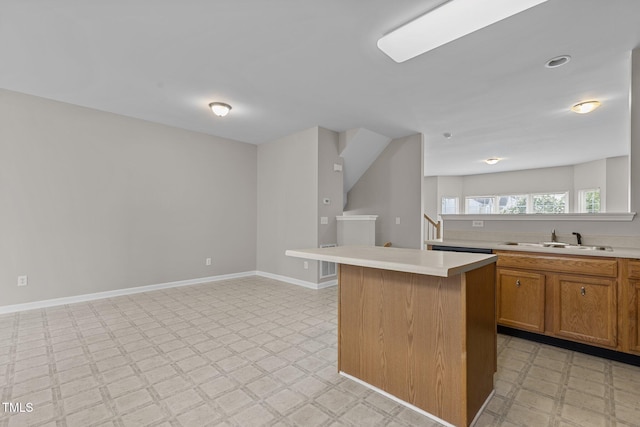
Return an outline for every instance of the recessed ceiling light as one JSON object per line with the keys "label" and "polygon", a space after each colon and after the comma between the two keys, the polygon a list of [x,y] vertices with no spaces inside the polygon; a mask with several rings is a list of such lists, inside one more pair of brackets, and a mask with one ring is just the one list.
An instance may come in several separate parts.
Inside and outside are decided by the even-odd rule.
{"label": "recessed ceiling light", "polygon": [[571,109],[574,112],[581,114],[585,114],[591,112],[600,106],[601,104],[600,102],[595,100],[590,100],[592,101],[586,101],[578,103],[572,106]]}
{"label": "recessed ceiling light", "polygon": [[452,137],[452,133],[450,132],[444,132],[443,135],[444,138],[449,139]]}
{"label": "recessed ceiling light", "polygon": [[451,0],[378,39],[377,47],[398,63],[405,61],[474,32],[546,1],[548,0]]}
{"label": "recessed ceiling light", "polygon": [[561,55],[563,56],[558,56],[553,58],[549,60],[545,63],[545,67],[550,68],[556,68],[562,66],[566,64],[571,60],[571,56],[567,55]]}
{"label": "recessed ceiling light", "polygon": [[209,104],[210,108],[215,115],[219,117],[223,117],[227,115],[230,111],[233,108],[228,104],[220,102],[213,102]]}
{"label": "recessed ceiling light", "polygon": [[498,158],[489,158],[485,160],[485,164],[486,163],[490,165],[494,165],[500,161],[502,159]]}

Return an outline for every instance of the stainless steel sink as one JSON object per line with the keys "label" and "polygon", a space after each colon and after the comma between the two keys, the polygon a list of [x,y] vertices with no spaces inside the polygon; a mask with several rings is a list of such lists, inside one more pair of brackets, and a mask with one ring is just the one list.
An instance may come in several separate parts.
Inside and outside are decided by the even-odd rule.
{"label": "stainless steel sink", "polygon": [[605,251],[613,251],[613,249],[609,246],[592,246],[582,245],[578,245],[573,247],[573,248],[578,249],[588,250]]}
{"label": "stainless steel sink", "polygon": [[505,242],[504,245],[513,246],[519,246],[538,247],[545,247],[549,246],[543,243],[539,243],[519,242]]}
{"label": "stainless steel sink", "polygon": [[542,242],[538,243],[526,242],[506,242],[502,245],[512,246],[535,247],[547,248],[560,249],[575,249],[593,251],[614,251],[610,246],[584,245],[577,245],[559,242]]}

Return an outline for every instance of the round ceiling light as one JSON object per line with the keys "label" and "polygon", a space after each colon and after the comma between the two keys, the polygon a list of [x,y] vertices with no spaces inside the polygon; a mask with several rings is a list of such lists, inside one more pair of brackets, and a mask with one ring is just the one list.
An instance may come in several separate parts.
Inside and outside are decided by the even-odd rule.
{"label": "round ceiling light", "polygon": [[499,158],[489,158],[485,160],[485,164],[486,163],[490,165],[494,165],[498,163],[501,159]]}
{"label": "round ceiling light", "polygon": [[590,100],[592,101],[587,101],[581,102],[576,104],[571,107],[571,110],[579,114],[585,114],[591,112],[600,106],[601,104],[600,102],[595,100]]}
{"label": "round ceiling light", "polygon": [[228,104],[220,102],[213,102],[209,104],[210,108],[215,115],[219,117],[223,117],[227,115],[230,111],[233,108]]}
{"label": "round ceiling light", "polygon": [[549,60],[545,63],[545,67],[550,68],[556,68],[562,66],[566,64],[571,60],[571,56],[567,55],[562,55],[553,58]]}

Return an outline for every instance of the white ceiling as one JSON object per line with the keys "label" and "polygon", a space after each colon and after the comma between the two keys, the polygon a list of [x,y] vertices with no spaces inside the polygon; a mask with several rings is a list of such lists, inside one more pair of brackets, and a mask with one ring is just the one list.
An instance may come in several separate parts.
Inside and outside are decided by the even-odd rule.
{"label": "white ceiling", "polygon": [[[339,131],[360,127],[394,138],[421,132],[425,134],[425,171],[427,175],[478,173],[578,163],[628,152],[630,51],[640,45],[640,0],[553,0],[399,65],[375,47],[380,36],[443,2],[439,0],[181,0],[116,0],[99,2],[83,0],[0,0],[0,87],[57,100],[255,144],[264,143],[316,125]],[[578,115],[567,111],[570,104],[591,98],[601,99],[603,106],[591,115]],[[232,104],[232,113],[222,120],[213,116],[206,105],[213,100]],[[571,54],[573,61],[559,69],[545,69],[545,61],[560,54]],[[496,156],[506,159],[491,168],[481,160]],[[448,141],[441,135],[446,131],[454,134]]]}

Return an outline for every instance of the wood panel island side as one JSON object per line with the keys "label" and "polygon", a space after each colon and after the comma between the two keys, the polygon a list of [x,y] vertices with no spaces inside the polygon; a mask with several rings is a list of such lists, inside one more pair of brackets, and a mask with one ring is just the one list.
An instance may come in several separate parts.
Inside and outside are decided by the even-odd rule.
{"label": "wood panel island side", "polygon": [[376,247],[343,246],[330,248],[287,250],[286,256],[339,263],[338,338],[338,372],[392,398],[421,413],[446,425],[471,426],[493,393],[493,379],[497,366],[495,298],[495,256],[491,255]]}

